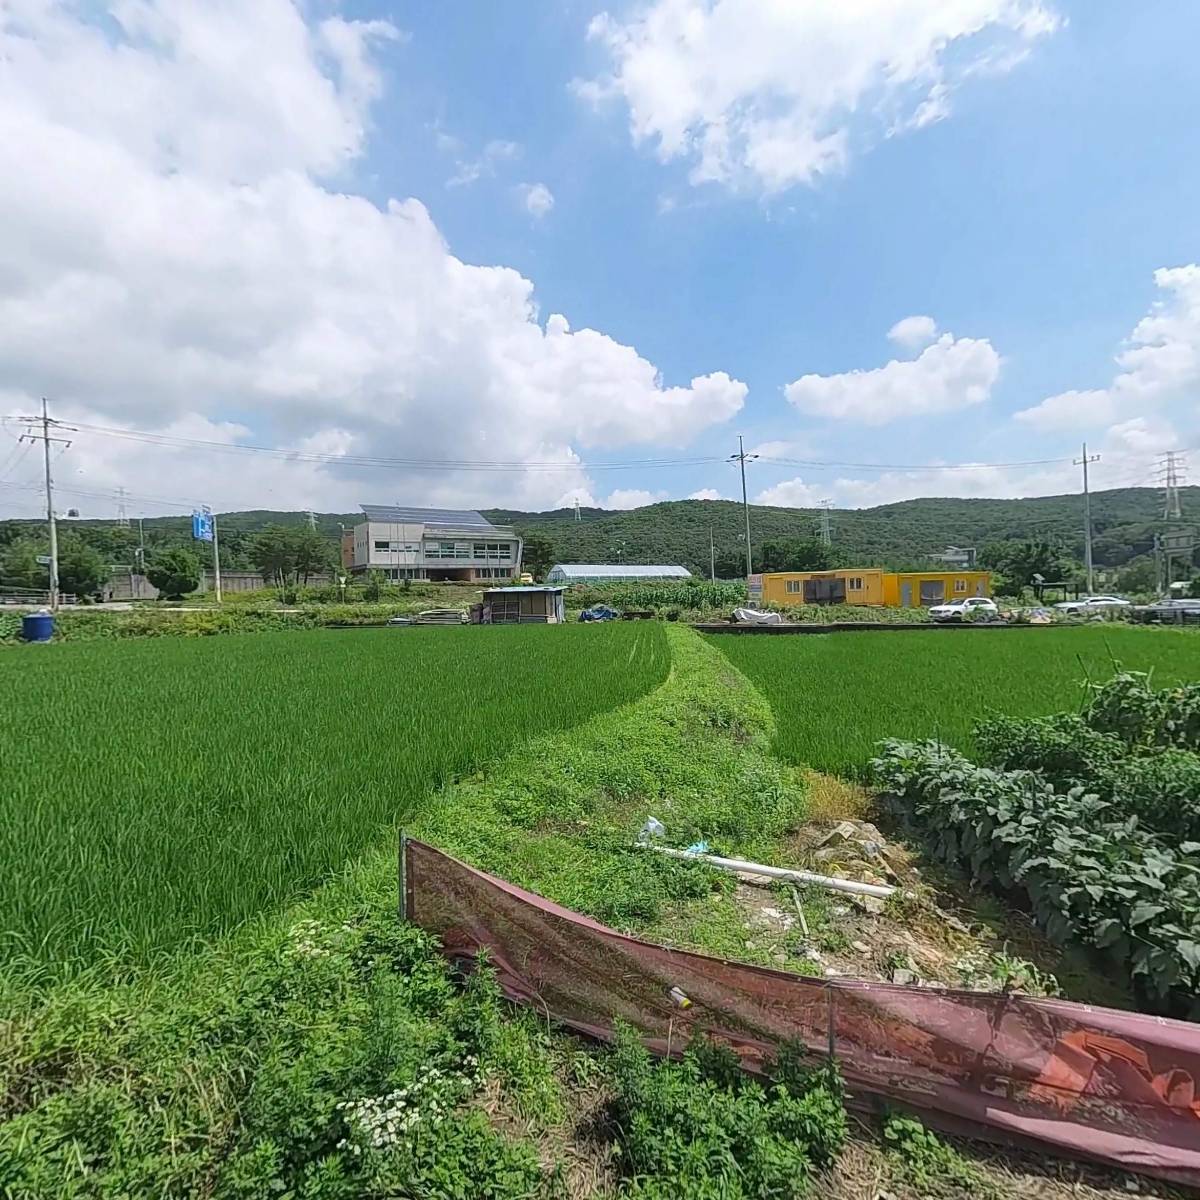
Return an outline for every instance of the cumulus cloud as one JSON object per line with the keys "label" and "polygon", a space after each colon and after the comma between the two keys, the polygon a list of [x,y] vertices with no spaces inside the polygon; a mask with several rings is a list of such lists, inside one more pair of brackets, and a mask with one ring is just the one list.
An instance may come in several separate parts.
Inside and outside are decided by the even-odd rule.
{"label": "cumulus cloud", "polygon": [[944,333],[913,360],[891,360],[883,367],[824,376],[810,373],[785,386],[784,393],[790,403],[805,414],[876,425],[911,416],[948,413],[986,402],[1000,373],[1001,359],[987,339],[956,338],[952,333]]}
{"label": "cumulus cloud", "polygon": [[687,498],[693,500],[701,500],[716,501],[726,499],[716,488],[704,488],[689,494]]}
{"label": "cumulus cloud", "polygon": [[905,133],[945,118],[951,112],[953,92],[970,77],[1004,72],[1015,66],[1038,40],[1055,31],[1062,21],[1044,0],[865,0],[853,4],[796,2],[792,0],[654,0],[626,20],[602,13],[591,21],[588,35],[605,47],[612,62],[609,74],[574,84],[577,94],[595,103],[615,98],[627,105],[633,141],[653,143],[661,160],[683,159],[692,162],[691,179],[774,193],[843,170],[856,150],[876,137]]}
{"label": "cumulus cloud", "polygon": [[925,315],[914,315],[903,318],[895,323],[888,332],[887,337],[896,344],[908,349],[913,350],[926,346],[937,338],[937,325],[933,318]]}
{"label": "cumulus cloud", "polygon": [[662,490],[653,492],[643,489],[615,489],[601,505],[604,509],[627,510],[654,504],[667,499],[668,493]]}
{"label": "cumulus cloud", "polygon": [[809,508],[816,507],[829,493],[820,486],[810,484],[800,477],[783,481],[761,491],[753,502],[760,505],[784,507]]}
{"label": "cumulus cloud", "polygon": [[522,183],[518,189],[522,204],[530,215],[537,219],[544,217],[554,206],[555,200],[553,193],[544,183]]}
{"label": "cumulus cloud", "polygon": [[[311,26],[289,0],[155,0],[119,6],[104,29],[86,23],[76,5],[57,0],[0,9],[0,385],[28,403],[44,393],[60,401],[59,415],[90,414],[92,424],[163,429],[194,418],[221,426],[229,437],[293,446],[314,438],[348,455],[539,464],[538,472],[489,474],[394,467],[377,475],[336,465],[296,471],[292,505],[325,495],[330,506],[348,508],[360,497],[453,503],[542,505],[572,486],[588,487],[580,453],[638,443],[677,445],[740,410],[748,389],[720,371],[671,387],[636,349],[555,315],[541,323],[531,282],[510,268],[466,264],[452,254],[424,206],[416,199],[392,200],[381,207],[344,189],[369,135],[370,104],[383,84],[373,54],[398,40],[391,25],[335,19]],[[141,478],[141,490],[158,494],[179,478],[173,456],[112,438],[87,462],[115,479]],[[203,492],[213,503],[245,502],[248,473],[229,458],[213,457]],[[83,432],[67,458],[82,462]]]}
{"label": "cumulus cloud", "polygon": [[[1079,469],[1067,455],[1060,460],[1013,468],[979,464],[937,465],[911,470],[890,470],[863,476],[842,476],[816,484],[800,477],[782,481],[760,493],[755,503],[802,508],[816,507],[824,497],[833,498],[838,507],[861,508],[925,497],[1005,498],[1078,493],[1081,485]],[[1143,485],[1152,479],[1155,459],[1165,450],[1178,445],[1178,432],[1167,422],[1140,417],[1110,426],[1088,450],[1100,452],[1100,461],[1092,466],[1092,489]]]}
{"label": "cumulus cloud", "polygon": [[1088,430],[1146,410],[1184,401],[1195,404],[1195,392],[1200,383],[1200,266],[1194,264],[1156,270],[1154,280],[1162,295],[1132,331],[1123,350],[1115,357],[1118,370],[1108,388],[1064,391],[1016,414],[1016,419],[1043,431]]}

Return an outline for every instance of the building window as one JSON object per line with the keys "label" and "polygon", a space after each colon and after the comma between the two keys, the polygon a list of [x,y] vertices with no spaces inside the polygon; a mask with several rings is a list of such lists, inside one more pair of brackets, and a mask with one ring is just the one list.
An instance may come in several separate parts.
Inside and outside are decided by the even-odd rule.
{"label": "building window", "polygon": [[863,581],[862,577],[849,577],[847,583],[848,589],[852,591],[859,591],[863,590]]}
{"label": "building window", "polygon": [[954,593],[966,593],[967,589],[967,581],[961,578],[954,581]]}
{"label": "building window", "polygon": [[803,589],[803,581],[799,580],[789,580],[785,581],[785,591],[791,594],[802,593]]}
{"label": "building window", "polygon": [[391,542],[376,540],[374,543],[374,550],[377,552],[385,552],[389,551],[391,547]]}

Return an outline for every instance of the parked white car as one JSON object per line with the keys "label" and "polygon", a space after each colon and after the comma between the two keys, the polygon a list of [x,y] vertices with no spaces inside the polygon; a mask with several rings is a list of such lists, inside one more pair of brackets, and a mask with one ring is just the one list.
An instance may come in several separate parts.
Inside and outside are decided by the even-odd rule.
{"label": "parked white car", "polygon": [[993,619],[999,617],[999,609],[992,599],[984,597],[969,597],[942,604],[933,606],[928,610],[933,621],[944,622],[961,621],[970,617],[974,619]]}
{"label": "parked white car", "polygon": [[1121,597],[1110,595],[1096,595],[1069,601],[1055,603],[1053,606],[1057,611],[1073,613],[1083,613],[1108,609],[1131,607],[1131,602]]}

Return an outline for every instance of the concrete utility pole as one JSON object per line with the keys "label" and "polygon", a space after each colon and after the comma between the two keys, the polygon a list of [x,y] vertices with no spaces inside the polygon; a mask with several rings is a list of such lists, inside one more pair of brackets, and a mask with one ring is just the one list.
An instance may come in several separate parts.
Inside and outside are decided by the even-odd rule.
{"label": "concrete utility pole", "polygon": [[212,534],[214,574],[214,584],[215,600],[219,606],[222,602],[222,597],[218,534],[216,514],[210,510],[212,520]]}
{"label": "concrete utility pole", "polygon": [[1099,461],[1100,454],[1088,456],[1086,443],[1082,443],[1082,457],[1073,461],[1073,465],[1082,465],[1083,477],[1085,562],[1087,582],[1087,589],[1090,596],[1094,591],[1093,537],[1090,504],[1089,477],[1088,468],[1090,463]]}
{"label": "concrete utility pole", "polygon": [[30,433],[21,436],[20,441],[43,441],[44,450],[45,484],[50,555],[49,574],[49,602],[52,611],[57,611],[59,604],[59,569],[57,531],[53,500],[50,455],[50,442],[60,442],[66,449],[72,442],[68,439],[50,436],[51,428],[66,431],[74,431],[73,427],[66,426],[48,417],[48,401],[43,397],[41,416],[20,419],[31,426],[41,424],[41,434]]}
{"label": "concrete utility pole", "polygon": [[710,524],[710,581],[715,583],[715,544],[713,528]]}
{"label": "concrete utility pole", "polygon": [[750,512],[748,503],[745,468],[745,464],[758,458],[758,454],[746,454],[744,450],[743,435],[738,435],[739,449],[737,454],[731,455],[727,461],[736,461],[740,463],[744,513],[745,521],[746,567],[747,577],[753,573],[750,521]]}

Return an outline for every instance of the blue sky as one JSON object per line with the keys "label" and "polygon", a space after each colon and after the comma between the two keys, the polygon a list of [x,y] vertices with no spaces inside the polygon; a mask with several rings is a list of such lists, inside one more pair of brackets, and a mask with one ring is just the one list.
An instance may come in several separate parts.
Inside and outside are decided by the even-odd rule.
{"label": "blue sky", "polygon": [[[349,508],[362,499],[549,506],[573,495],[604,504],[736,490],[733,469],[715,462],[596,473],[587,463],[725,457],[741,435],[764,456],[750,467],[751,495],[772,503],[865,505],[922,494],[1009,495],[1070,490],[1082,439],[1101,452],[1095,486],[1152,482],[1160,454],[1200,442],[1200,272],[1196,272],[1200,8],[1180,0],[1132,6],[1112,0],[965,0],[957,19],[935,0],[862,0],[858,7],[741,0],[651,0],[637,4],[587,3],[255,3],[254,30],[236,30],[230,5],[154,0],[142,22],[87,19],[67,4],[0,19],[0,39],[21,50],[0,92],[0,116],[24,134],[8,150],[50,195],[84,150],[96,160],[92,195],[37,208],[0,182],[0,308],[13,318],[0,344],[0,392],[11,415],[48,390],[83,431],[57,470],[96,505],[116,485],[151,498],[245,506]],[[51,97],[53,75],[86,62],[107,89],[99,113]],[[505,472],[360,464],[363,458],[538,464]],[[19,460],[0,497],[12,512],[33,503],[31,465]],[[303,448],[299,460],[203,450],[196,441]],[[918,314],[933,320],[906,342],[887,336],[897,321]],[[232,65],[254,60],[269,88],[233,81]],[[551,339],[549,315],[563,314],[571,330]],[[158,442],[98,430],[155,432]]]}

